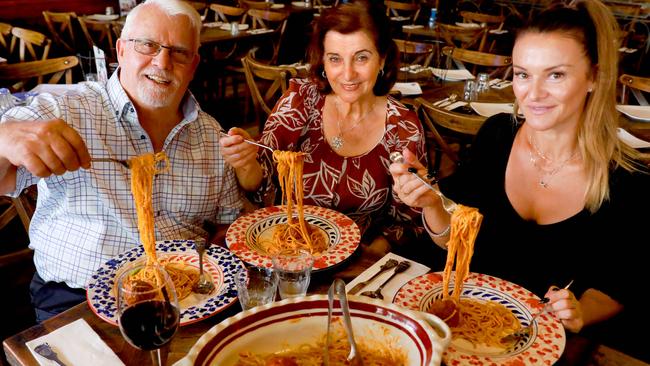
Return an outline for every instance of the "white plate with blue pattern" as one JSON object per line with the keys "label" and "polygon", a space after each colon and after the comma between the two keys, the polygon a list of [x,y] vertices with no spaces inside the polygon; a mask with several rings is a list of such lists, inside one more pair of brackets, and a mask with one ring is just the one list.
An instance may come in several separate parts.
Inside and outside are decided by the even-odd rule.
{"label": "white plate with blue pattern", "polygon": [[[218,313],[233,304],[237,298],[237,291],[234,282],[234,276],[237,270],[244,267],[243,262],[228,250],[213,244],[205,253],[204,262],[204,270],[215,284],[215,288],[210,294],[202,295],[193,293],[184,299],[180,301],[181,312],[180,326],[194,323]],[[98,269],[92,277],[87,287],[87,301],[91,309],[97,316],[111,324],[117,325],[117,306],[114,289],[116,277],[144,256],[143,246],[138,246],[121,254],[107,262]],[[173,240],[169,241],[157,241],[156,246],[158,258],[165,258],[171,261],[182,261],[187,264],[198,267],[198,254],[196,253],[194,241],[190,240]]]}

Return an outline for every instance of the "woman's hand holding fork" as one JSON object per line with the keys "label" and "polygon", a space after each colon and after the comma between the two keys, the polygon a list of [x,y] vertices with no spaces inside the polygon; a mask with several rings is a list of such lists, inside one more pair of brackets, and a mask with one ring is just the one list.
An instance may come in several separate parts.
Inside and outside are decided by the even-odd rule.
{"label": "woman's hand holding fork", "polygon": [[251,140],[250,136],[244,129],[234,127],[230,129],[228,133],[222,133],[219,140],[221,147],[221,152],[226,162],[234,168],[240,185],[245,191],[254,191],[260,186],[262,178],[262,169],[260,164],[257,160],[258,146],[250,143],[246,143],[246,140]]}

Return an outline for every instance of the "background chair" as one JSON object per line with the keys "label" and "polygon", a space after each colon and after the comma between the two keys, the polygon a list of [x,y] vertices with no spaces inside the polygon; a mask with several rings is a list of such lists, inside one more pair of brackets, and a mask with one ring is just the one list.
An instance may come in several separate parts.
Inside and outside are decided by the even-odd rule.
{"label": "background chair", "polygon": [[57,12],[43,11],[42,13],[49,31],[56,45],[69,54],[76,54],[76,41],[73,26],[73,19],[77,19],[77,16],[75,12]]}
{"label": "background chair", "polygon": [[289,13],[257,9],[249,9],[246,16],[250,17],[250,22],[252,26],[252,29],[259,29],[264,28],[269,29],[273,29],[273,34],[270,35],[271,42],[270,49],[261,45],[256,51],[255,58],[267,60],[268,64],[276,65],[287,24]]}
{"label": "background chair", "polygon": [[400,22],[401,24],[406,23],[414,24],[419,15],[421,7],[419,3],[411,2],[403,2],[387,0],[383,2],[386,8],[386,15],[389,16],[392,21]]}
{"label": "background chair", "polygon": [[627,104],[628,100],[627,91],[626,89],[629,88],[629,92],[634,95],[638,103],[645,106],[649,105],[649,104],[642,92],[650,93],[650,78],[635,76],[627,74],[624,74],[619,77],[619,80],[623,86],[621,96],[621,104]]}
{"label": "background chair", "polygon": [[[43,60],[0,65],[0,85],[5,85],[9,86],[12,92],[22,91],[30,89],[34,86],[42,83],[46,76],[51,75],[46,82],[52,84],[57,83],[63,79],[67,85],[73,83],[72,74],[72,69],[79,64],[77,56],[67,56],[63,57]],[[19,83],[12,85],[6,85],[13,81],[18,81]]]}
{"label": "background chair", "polygon": [[12,34],[11,33],[12,26],[9,24],[0,22],[0,56],[7,58],[9,55],[9,48],[11,41]]}
{"label": "background chair", "polygon": [[473,49],[479,51],[483,51],[480,47],[481,43],[480,42],[485,32],[487,32],[487,27],[468,28],[460,26],[441,23],[437,23],[437,27],[441,38],[444,40],[447,45],[467,49]]}
{"label": "background chair", "polygon": [[255,9],[266,10],[270,9],[273,4],[274,3],[270,1],[256,0],[239,0],[239,3],[242,8],[249,9]]}
{"label": "background chair", "polygon": [[241,23],[243,22],[243,18],[246,13],[247,9],[245,8],[226,5],[214,3],[215,4],[210,4],[210,9],[215,12],[215,21],[219,21],[227,23],[230,23],[234,21]]}
{"label": "background chair", "polygon": [[505,16],[501,15],[493,15],[475,12],[465,11],[461,11],[460,14],[465,23],[475,23],[487,28],[483,35],[479,44],[478,50],[483,50],[491,53],[496,43],[496,38],[492,41],[490,46],[486,49],[486,43],[490,31],[495,30],[501,31],[504,25],[505,20]]}
{"label": "background chair", "polygon": [[260,134],[262,131],[265,123],[279,97],[287,90],[289,79],[297,76],[298,72],[295,68],[287,66],[273,66],[256,61],[250,54],[241,59],[248,88],[249,86]]}
{"label": "background chair", "polygon": [[[39,32],[17,27],[13,27],[11,31],[13,36],[10,47],[10,54],[14,54],[16,43],[18,43],[18,61],[43,60],[48,58],[51,45],[51,40],[43,34]],[[25,51],[29,53],[27,55]]]}
{"label": "background chair", "polygon": [[488,72],[491,78],[498,77],[505,79],[509,77],[512,69],[512,58],[508,56],[499,55],[469,50],[447,46],[443,48],[442,52],[449,60],[453,60],[461,68],[466,68],[465,63],[476,65],[470,70],[475,76],[477,72]]}
{"label": "background chair", "polygon": [[429,66],[433,57],[435,48],[433,44],[406,40],[394,39],[400,53],[401,61],[402,64],[418,64],[427,67]]}
{"label": "background chair", "polygon": [[119,34],[116,34],[112,22],[93,20],[83,16],[78,18],[81,29],[88,45],[88,49],[92,50],[93,45],[95,45],[103,50],[108,58],[107,63],[114,62],[117,60],[115,46],[116,37],[119,37]]}
{"label": "background chair", "polygon": [[[482,116],[458,113],[434,106],[432,103],[420,97],[415,100],[425,129],[425,133],[428,145],[434,147],[435,155],[429,160],[433,162],[432,170],[437,176],[446,176],[452,172],[456,165],[461,164],[465,158],[474,137],[486,119]],[[445,157],[452,163],[448,170],[441,167],[445,166],[442,158]]]}

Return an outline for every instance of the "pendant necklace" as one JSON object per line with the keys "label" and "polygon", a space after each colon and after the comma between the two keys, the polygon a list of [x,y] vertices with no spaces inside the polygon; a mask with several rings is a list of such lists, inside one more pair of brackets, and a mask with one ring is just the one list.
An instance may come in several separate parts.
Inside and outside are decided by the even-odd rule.
{"label": "pendant necklace", "polygon": [[[548,164],[553,164],[553,160],[549,158],[543,153],[539,149],[533,139],[532,135],[528,134],[529,145],[533,148],[529,150],[529,154],[530,160],[533,165],[539,172],[540,176],[538,184],[544,188],[548,188],[550,180],[563,168],[578,155],[578,151],[575,151],[571,156],[564,160],[559,163],[556,167],[549,170],[542,167],[539,163],[539,157]],[[533,154],[533,150],[536,156],[536,158]]]}
{"label": "pendant necklace", "polygon": [[334,102],[337,114],[337,121],[338,133],[335,137],[330,140],[331,147],[335,150],[340,150],[343,146],[345,142],[344,137],[343,139],[343,134],[348,132],[352,130],[358,126],[370,113],[374,108],[374,103],[372,108],[371,108],[364,114],[355,121],[352,126],[342,131],[341,125],[341,121],[339,107],[339,101],[337,96]]}

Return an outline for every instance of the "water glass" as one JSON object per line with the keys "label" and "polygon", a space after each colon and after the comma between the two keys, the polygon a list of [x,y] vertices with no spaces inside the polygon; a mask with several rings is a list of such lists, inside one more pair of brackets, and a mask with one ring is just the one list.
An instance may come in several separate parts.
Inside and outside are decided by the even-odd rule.
{"label": "water glass", "polygon": [[278,285],[278,275],[270,268],[257,267],[241,268],[235,275],[235,283],[237,288],[239,300],[244,311],[254,307],[270,303],[274,301]]}
{"label": "water glass", "polygon": [[239,23],[234,21],[230,23],[230,31],[232,35],[237,35],[239,32]]}
{"label": "water glass", "polygon": [[480,93],[486,92],[490,89],[489,84],[489,74],[487,73],[480,73],[478,74],[477,83],[477,92]]}
{"label": "water glass", "polygon": [[273,266],[279,277],[279,292],[282,299],[305,296],[310,282],[310,278],[314,260],[312,254],[306,251],[302,250],[300,251],[281,251],[272,257]]}
{"label": "water glass", "polygon": [[467,102],[476,101],[478,98],[477,84],[475,80],[471,79],[472,80],[466,80],[464,85],[463,100]]}
{"label": "water glass", "polygon": [[107,6],[105,9],[105,14],[110,16],[114,14],[114,10],[112,6]]}

